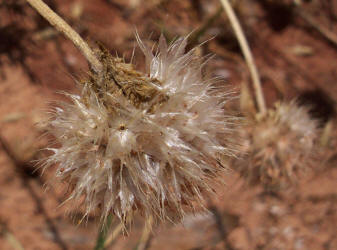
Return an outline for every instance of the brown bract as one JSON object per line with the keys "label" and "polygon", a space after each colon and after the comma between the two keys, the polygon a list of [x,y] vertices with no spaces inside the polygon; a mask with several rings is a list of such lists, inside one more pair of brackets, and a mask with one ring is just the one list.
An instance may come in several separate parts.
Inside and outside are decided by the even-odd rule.
{"label": "brown bract", "polygon": [[[94,74],[91,75],[91,79],[82,81],[85,83],[89,83],[98,94],[102,97],[108,93],[113,93],[119,90],[134,106],[139,107],[143,103],[150,102],[155,97],[161,100],[164,98],[159,89],[162,85],[160,81],[154,78],[150,78],[143,73],[135,70],[133,65],[124,61],[123,59],[117,57],[113,57],[107,49],[102,44],[98,44],[99,48],[96,53],[103,65],[103,71],[102,75]],[[106,97],[104,101],[108,101]],[[158,98],[159,95],[162,98]]]}

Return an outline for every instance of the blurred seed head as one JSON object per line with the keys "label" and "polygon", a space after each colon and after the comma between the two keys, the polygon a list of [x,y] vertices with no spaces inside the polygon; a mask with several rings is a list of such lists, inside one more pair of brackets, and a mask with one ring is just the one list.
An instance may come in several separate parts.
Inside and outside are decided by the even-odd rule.
{"label": "blurred seed head", "polygon": [[299,106],[294,101],[289,103],[277,103],[273,109],[268,110],[267,116],[259,117],[257,116],[251,124],[249,124],[244,132],[245,143],[243,143],[243,150],[245,152],[242,158],[237,161],[238,167],[242,175],[247,177],[249,183],[252,184],[262,183],[267,190],[277,190],[285,188],[296,181],[300,174],[307,170],[313,162],[314,158],[314,145],[317,138],[317,122],[309,116],[309,109],[305,107]]}
{"label": "blurred seed head", "polygon": [[104,66],[103,76],[94,74],[81,82],[83,86],[81,95],[66,94],[72,103],[63,103],[53,111],[49,121],[50,127],[49,132],[56,137],[61,147],[48,149],[54,153],[42,163],[47,167],[57,164],[56,176],[70,185],[69,200],[82,201],[87,214],[100,207],[102,222],[111,213],[124,222],[128,221],[137,210],[147,219],[151,218],[174,221],[181,220],[186,212],[201,206],[204,194],[212,192],[214,183],[219,175],[226,168],[218,161],[223,155],[232,153],[232,149],[226,147],[226,139],[232,132],[228,125],[233,118],[226,115],[223,106],[229,99],[224,88],[214,86],[214,80],[204,80],[202,74],[203,61],[191,51],[185,52],[188,38],[181,38],[168,46],[165,39],[161,37],[155,55],[137,36],[139,45],[146,57],[148,72],[144,74],[135,70],[132,65],[112,56],[101,45],[97,54]]}

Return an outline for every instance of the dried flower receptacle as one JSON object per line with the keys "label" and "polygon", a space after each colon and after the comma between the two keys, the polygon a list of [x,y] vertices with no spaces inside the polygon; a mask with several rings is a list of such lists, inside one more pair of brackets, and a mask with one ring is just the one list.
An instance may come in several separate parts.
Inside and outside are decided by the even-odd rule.
{"label": "dried flower receptacle", "polygon": [[57,177],[69,183],[72,188],[69,199],[79,201],[84,196],[83,204],[87,214],[101,206],[102,222],[111,212],[125,222],[136,211],[141,212],[146,219],[151,218],[175,221],[180,220],[188,209],[193,209],[202,202],[204,192],[213,192],[212,186],[220,172],[225,169],[219,162],[220,156],[231,152],[219,138],[225,138],[232,130],[227,126],[231,118],[225,115],[223,107],[227,99],[224,89],[214,86],[214,81],[203,79],[201,70],[203,66],[202,60],[195,55],[194,50],[184,53],[188,38],[180,38],[169,46],[161,36],[156,55],[139,40],[139,44],[147,59],[147,74],[136,71],[133,66],[113,57],[102,46],[97,54],[104,67],[103,76],[92,73],[89,79],[82,81],[83,87],[81,95],[67,94],[72,103],[64,103],[55,109],[50,120],[50,133],[54,135],[61,144],[60,148],[48,148],[54,153],[43,162],[46,167],[58,164]]}
{"label": "dried flower receptacle", "polygon": [[252,123],[247,126],[243,136],[245,140],[244,146],[246,150],[244,155],[235,163],[242,175],[247,178],[249,183],[253,184],[262,183],[267,190],[278,190],[286,187],[295,182],[301,173],[305,172],[313,162],[314,148],[315,141],[317,138],[317,122],[310,117],[307,108],[298,106],[294,101],[290,103],[277,103],[274,108],[269,110],[265,116],[256,118]]}

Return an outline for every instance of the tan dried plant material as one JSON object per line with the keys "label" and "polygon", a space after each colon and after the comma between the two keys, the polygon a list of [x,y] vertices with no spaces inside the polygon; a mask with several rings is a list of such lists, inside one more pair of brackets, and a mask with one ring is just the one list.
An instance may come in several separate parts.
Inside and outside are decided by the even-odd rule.
{"label": "tan dried plant material", "polygon": [[295,101],[288,103],[279,103],[275,104],[274,108],[269,110],[265,116],[256,116],[254,120],[248,124],[244,132],[243,155],[235,164],[243,176],[246,177],[250,184],[255,184],[262,183],[267,190],[276,191],[287,187],[292,184],[296,183],[297,179],[307,170],[311,167],[314,162],[314,148],[317,137],[317,122],[310,117],[307,108],[298,106]]}
{"label": "tan dried plant material", "polygon": [[203,60],[194,54],[194,50],[185,53],[188,38],[181,38],[168,46],[165,39],[161,36],[156,54],[138,39],[139,44],[146,57],[148,72],[144,73],[135,70],[134,66],[112,56],[102,45],[96,53],[103,66],[103,74],[91,73],[89,79],[81,80],[82,88],[81,95],[66,94],[72,103],[62,103],[51,112],[49,132],[56,137],[60,147],[49,147],[53,154],[46,158],[43,164],[46,168],[57,164],[56,176],[70,186],[69,200],[81,201],[87,215],[99,207],[103,223],[109,214],[113,214],[123,222],[130,221],[135,212],[140,212],[146,219],[180,221],[187,212],[202,207],[204,195],[213,193],[213,186],[219,179],[220,173],[226,169],[219,160],[223,155],[232,154],[233,149],[227,147],[226,140],[233,131],[229,126],[233,117],[227,115],[223,105],[230,99],[225,87],[214,87],[215,79],[204,79],[202,75]]}

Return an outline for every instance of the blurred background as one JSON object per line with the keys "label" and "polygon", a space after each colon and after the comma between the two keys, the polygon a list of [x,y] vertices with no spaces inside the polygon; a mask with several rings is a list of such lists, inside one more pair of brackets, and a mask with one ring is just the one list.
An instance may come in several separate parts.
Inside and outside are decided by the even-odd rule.
{"label": "blurred background", "polygon": [[[337,0],[237,0],[231,1],[242,25],[256,61],[268,107],[272,106],[275,101],[296,98],[311,107],[311,116],[319,121],[321,130],[320,146],[316,153],[318,159],[313,169],[301,177],[297,185],[273,194],[266,193],[261,186],[248,186],[243,178],[233,169],[224,179],[228,186],[217,189],[218,197],[210,197],[208,206],[211,212],[187,216],[183,223],[177,225],[167,224],[156,227],[152,235],[144,239],[142,218],[137,218],[128,236],[118,235],[110,239],[107,249],[215,249],[337,249],[337,193],[336,188],[337,172],[336,127],[335,110],[337,98]],[[42,173],[41,169],[36,169],[34,161],[44,156],[40,149],[47,146],[46,140],[40,138],[44,131],[42,122],[52,101],[65,99],[57,91],[78,92],[74,79],[78,79],[88,71],[86,61],[72,44],[56,31],[23,0],[0,0],[0,249],[93,249],[96,240],[98,219],[93,215],[79,225],[83,210],[66,205],[60,206],[65,197],[62,185],[49,183],[54,173],[52,168]],[[87,40],[92,44],[99,40],[113,53],[130,60],[135,49],[134,61],[139,70],[144,69],[144,59],[135,41],[135,31],[149,45],[155,44],[162,32],[169,41],[190,34],[189,41],[191,48],[207,40],[197,51],[202,56],[213,55],[205,70],[208,75],[223,78],[226,83],[240,94],[242,84],[251,85],[249,72],[230,24],[218,0],[44,0],[48,5],[59,14]],[[234,110],[240,110],[238,97],[231,105]]]}

